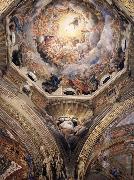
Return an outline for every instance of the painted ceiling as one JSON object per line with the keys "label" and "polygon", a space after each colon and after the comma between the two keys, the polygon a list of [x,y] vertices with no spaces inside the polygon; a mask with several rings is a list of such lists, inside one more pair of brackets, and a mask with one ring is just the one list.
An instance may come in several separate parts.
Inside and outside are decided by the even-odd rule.
{"label": "painted ceiling", "polygon": [[[132,112],[134,108],[134,84],[128,64],[133,60],[133,34],[129,32],[130,24],[128,19],[121,16],[106,5],[100,6],[84,2],[81,7],[75,0],[69,4],[68,1],[54,1],[44,8],[41,3],[50,1],[34,1],[30,0],[26,2],[32,2],[33,8],[29,8],[29,5],[22,4],[17,8],[6,16],[5,24],[0,30],[0,57],[6,53],[2,48],[8,44],[9,58],[8,69],[0,70],[0,140],[2,145],[0,158],[1,162],[0,174],[3,179],[12,179],[20,180],[20,177],[30,179],[36,178],[39,179],[45,178],[51,180],[56,178],[62,180],[67,178],[72,180],[75,179],[82,180],[86,173],[89,178],[103,177],[117,178],[123,176],[124,180],[129,179],[133,179],[134,173],[134,132],[133,121],[134,113]],[[78,82],[70,86],[65,82],[65,88],[74,88],[77,83],[77,88],[81,90],[81,80],[85,83],[86,79],[85,75],[82,69],[88,67],[94,69],[94,65],[98,66],[98,62],[102,64],[103,73],[95,73],[95,78],[101,75],[105,77],[102,82],[108,78],[107,73],[109,73],[106,67],[112,62],[110,60],[112,55],[116,57],[115,60],[119,58],[123,58],[124,65],[123,69],[115,69],[119,72],[113,74],[113,78],[111,82],[101,86],[102,88],[95,90],[88,96],[79,90],[75,96],[67,96],[63,95],[63,87],[57,92],[45,92],[44,86],[57,83],[57,76],[59,82],[63,85],[62,79],[63,73],[67,80],[71,80],[77,75]],[[80,44],[90,45],[88,54],[94,50],[93,56],[98,56],[97,50],[103,51],[99,55],[99,60],[96,58],[86,60],[82,56],[83,51],[87,56],[86,45],[84,50],[79,47]],[[0,13],[3,13],[13,1],[4,1],[0,1],[1,8]],[[128,3],[129,10],[133,16],[133,2],[120,0],[123,9],[123,4]],[[18,59],[25,59],[24,66],[18,65],[14,60],[17,54]],[[63,47],[70,46],[71,55],[69,58]],[[60,52],[65,53],[66,60],[65,62]],[[101,56],[106,56],[103,58],[110,61],[102,62]],[[47,57],[41,58],[47,52],[48,61],[46,62]],[[72,68],[71,77],[68,68]],[[7,36],[3,36],[5,28]],[[78,57],[83,58],[82,61],[78,61]],[[93,76],[91,83],[96,81]],[[27,5],[29,11],[25,11]],[[28,70],[34,74],[28,74]],[[73,68],[76,63],[77,69]],[[54,75],[49,79],[50,74]],[[86,31],[90,28],[90,33]],[[126,55],[124,60],[124,50]],[[93,83],[93,88],[97,84]],[[83,61],[86,65],[83,67]],[[118,159],[121,164],[123,165],[118,164]],[[129,47],[127,50],[128,44],[129,40]],[[61,52],[58,50],[60,46]],[[126,166],[123,170],[122,166]],[[47,75],[44,79],[44,74]],[[99,78],[100,83],[102,78]],[[98,0],[97,2],[103,3]],[[78,50],[75,55],[76,49]]]}
{"label": "painted ceiling", "polygon": [[58,1],[38,1],[33,4],[32,9],[27,12],[24,11],[25,7],[24,6],[20,7],[8,16],[9,24],[7,25],[9,50],[11,54],[11,60],[15,65],[19,67],[22,72],[27,72],[27,74],[33,81],[37,81],[37,84],[49,95],[91,95],[95,92],[108,81],[113,78],[126,67],[127,62],[125,61],[127,48],[128,48],[130,31],[131,26],[128,21],[120,17],[117,12],[113,12],[113,10],[107,3],[98,1],[88,2],[83,2],[82,0],[76,1],[56,0]]}
{"label": "painted ceiling", "polygon": [[[134,19],[134,4],[133,0],[115,0],[120,3],[121,3],[121,6],[125,7],[126,10],[129,11],[129,12],[132,16]],[[11,3],[15,1],[16,0],[1,0],[0,3],[0,14],[4,12],[11,4]]]}

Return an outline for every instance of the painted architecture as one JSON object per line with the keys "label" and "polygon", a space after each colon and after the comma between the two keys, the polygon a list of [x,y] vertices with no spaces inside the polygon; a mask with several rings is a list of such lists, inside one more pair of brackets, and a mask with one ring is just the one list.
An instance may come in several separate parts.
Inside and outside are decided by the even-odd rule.
{"label": "painted architecture", "polygon": [[116,180],[134,180],[134,4],[133,0],[21,0],[1,0],[0,3],[0,179],[5,180]]}

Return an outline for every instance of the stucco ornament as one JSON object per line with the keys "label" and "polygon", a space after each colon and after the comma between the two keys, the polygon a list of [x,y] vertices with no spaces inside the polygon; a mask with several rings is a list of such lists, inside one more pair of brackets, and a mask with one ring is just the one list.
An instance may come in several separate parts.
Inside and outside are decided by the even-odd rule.
{"label": "stucco ornament", "polygon": [[80,158],[78,162],[78,180],[83,180],[84,176],[84,172],[85,164],[82,158]]}

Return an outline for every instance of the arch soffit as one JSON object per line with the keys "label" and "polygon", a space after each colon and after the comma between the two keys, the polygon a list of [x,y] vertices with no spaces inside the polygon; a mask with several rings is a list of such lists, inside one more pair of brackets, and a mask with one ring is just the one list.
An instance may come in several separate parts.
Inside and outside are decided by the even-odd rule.
{"label": "arch soffit", "polygon": [[[18,135],[22,142],[27,144],[27,145],[31,150],[34,149],[33,151],[36,152],[37,156],[38,156],[40,151],[40,147],[43,146],[49,151],[49,153],[53,155],[57,153],[58,154],[60,154],[60,151],[58,146],[54,137],[51,133],[48,128],[36,114],[31,109],[29,109],[30,107],[25,104],[24,112],[26,109],[30,110],[32,114],[27,118],[18,110],[15,109],[2,98],[0,96],[0,111],[1,121],[3,120],[6,124],[7,125]],[[9,92],[7,93],[10,95],[11,95]],[[32,145],[31,146],[31,147],[28,146]],[[38,149],[38,154],[37,152]],[[37,124],[37,128],[36,126]]]}
{"label": "arch soffit", "polygon": [[[117,137],[111,137],[111,138],[110,142],[104,143],[104,141],[100,142],[99,145],[96,146],[94,150],[94,154],[93,152],[92,155],[89,160],[88,167],[92,162],[93,161],[98,157],[98,156],[106,151],[109,151],[110,152],[109,156],[112,156],[110,157],[120,154],[126,154],[130,153],[134,154],[133,150],[130,146],[126,148],[126,145],[131,145],[129,144],[134,143],[134,138],[132,133],[131,135],[130,129],[134,129],[134,125],[126,125],[128,126],[123,126],[119,128],[118,129],[119,135],[121,131],[127,128],[128,130],[125,134]],[[118,146],[116,149],[115,146]]]}
{"label": "arch soffit", "polygon": [[119,103],[116,103],[113,107],[110,113],[107,114],[99,123],[88,137],[84,144],[82,149],[79,155],[78,161],[83,161],[85,165],[85,173],[89,163],[89,155],[91,154],[92,150],[95,145],[98,138],[105,132],[107,128],[109,128],[112,123],[118,119],[123,119],[120,117],[127,116],[127,114],[133,111],[134,105],[134,97],[130,98],[132,99],[128,99],[123,102]]}

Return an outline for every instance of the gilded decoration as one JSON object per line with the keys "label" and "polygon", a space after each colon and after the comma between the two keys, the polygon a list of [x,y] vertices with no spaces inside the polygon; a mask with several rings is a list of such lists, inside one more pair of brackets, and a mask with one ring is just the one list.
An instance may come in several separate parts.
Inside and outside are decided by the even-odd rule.
{"label": "gilded decoration", "polygon": [[134,1],[132,0],[117,0],[120,4],[122,6],[129,12],[129,16],[130,14],[133,19],[134,21]]}
{"label": "gilded decoration", "polygon": [[0,110],[0,114],[1,112],[0,116],[4,125],[4,127],[9,128],[16,133],[21,142],[22,142],[31,154],[32,154],[35,161],[39,161],[40,157],[39,150],[37,146],[33,140],[26,132],[26,131],[22,129],[21,125],[17,123],[14,119],[10,118],[3,110]]}
{"label": "gilded decoration", "polygon": [[[6,78],[8,79],[16,85],[16,88],[17,86],[19,90],[20,89],[22,85],[23,84],[25,84],[23,83],[27,81],[26,80],[24,76],[19,74],[18,73],[16,69],[14,67],[10,66],[7,73]],[[16,76],[17,75],[19,76]]]}
{"label": "gilded decoration", "polygon": [[92,151],[96,151],[93,156],[90,157],[90,163],[92,158],[93,159],[96,154],[99,154],[98,151],[100,152],[103,151],[107,151],[105,150],[110,149],[110,151],[113,155],[120,152],[127,151],[130,147],[130,151],[133,147],[131,149],[131,145],[129,148],[129,144],[133,144],[134,138],[132,134],[129,132],[133,132],[134,128],[134,125],[127,125],[129,126],[124,126],[114,129],[109,129],[109,135],[108,133],[104,133],[97,144],[94,146],[94,150]]}
{"label": "gilded decoration", "polygon": [[120,117],[124,111],[125,109],[125,113],[128,111],[133,109],[134,105],[134,98],[130,99],[129,99],[124,102],[115,104],[115,106],[113,108],[112,112],[107,114],[102,120],[95,128],[92,132],[88,137],[88,138],[85,143],[79,156],[79,160],[84,162],[85,166],[88,161],[88,159],[89,155],[92,150],[92,149],[95,144],[97,139],[104,131],[115,119]]}
{"label": "gilded decoration", "polygon": [[13,0],[1,0],[0,3],[0,14],[1,14],[15,1]]}
{"label": "gilded decoration", "polygon": [[[53,175],[51,171],[51,168],[50,164],[54,161],[56,161],[56,165],[55,166],[58,178],[59,177],[64,176],[64,173],[63,168],[64,170],[63,164],[63,160],[61,159],[59,149],[53,137],[45,126],[41,123],[42,125],[41,127],[39,122],[39,121],[37,122],[38,117],[33,113],[30,118],[31,119],[32,117],[32,119],[31,123],[27,121],[28,119],[28,117],[22,115],[22,110],[20,114],[19,110],[18,113],[13,106],[12,108],[13,103],[11,106],[11,100],[10,103],[5,101],[8,101],[7,100],[5,97],[1,97],[0,100],[2,110],[3,109],[12,117],[13,117],[18,121],[21,126],[27,133],[31,138],[34,143],[38,149],[38,152],[42,155],[44,159],[41,160],[44,162],[42,162],[45,167],[46,164],[46,170],[48,174],[50,180],[51,180]],[[28,112],[24,114],[29,114],[31,110],[30,108],[28,109],[24,107],[21,108],[26,111]],[[36,124],[36,127],[33,127],[33,121],[35,126]],[[37,130],[39,126],[40,126],[40,128],[41,129]],[[42,131],[43,126],[45,129]],[[4,98],[6,99],[4,101]],[[31,125],[32,123],[32,127]]]}
{"label": "gilded decoration", "polygon": [[[3,105],[0,106],[9,113],[11,117],[14,117],[20,124],[25,130],[32,138],[36,145],[37,143],[39,148],[42,143],[42,139],[41,141],[40,138],[38,137],[40,137],[35,128],[32,126],[31,125],[26,119],[26,118],[14,109],[13,108],[12,106],[8,104],[4,101],[1,99],[0,99],[1,101],[1,105],[3,101]],[[53,153],[53,151],[55,152],[56,145],[55,144],[54,148],[50,149],[50,153],[52,151]],[[49,145],[46,141],[46,145],[49,147],[50,144]],[[48,138],[50,137],[50,135],[47,137],[45,138]],[[51,140],[53,139],[52,137]],[[52,142],[51,145],[53,144]],[[50,138],[49,141],[50,142]]]}
{"label": "gilded decoration", "polygon": [[3,67],[5,67],[7,64],[7,52],[8,54],[7,42],[5,29],[2,23],[0,21],[0,58],[1,56],[0,63],[0,71],[1,69],[4,70]]}
{"label": "gilded decoration", "polygon": [[[17,111],[12,108],[12,106],[6,103],[5,102],[4,100],[0,98],[0,103],[4,105],[1,105],[1,108],[5,110],[10,116],[15,118],[20,125],[28,135],[32,137],[32,140],[35,144],[38,144],[37,148],[38,147],[39,147],[41,143],[38,138],[38,136],[35,132],[35,129],[32,127],[31,126],[27,121],[26,118],[24,121],[24,117],[17,112]],[[31,135],[32,133],[32,136]]]}
{"label": "gilded decoration", "polygon": [[31,87],[32,92],[31,99],[34,104],[40,109],[44,109],[48,102],[48,99],[44,96],[45,95],[36,88],[35,87]]}
{"label": "gilded decoration", "polygon": [[[126,164],[129,162],[127,161],[125,165],[123,161],[123,159],[120,159],[120,158],[131,155],[133,156],[134,152],[133,151],[134,146],[133,145],[134,141],[134,137],[132,136],[130,132],[131,132],[134,130],[134,126],[132,125],[127,125],[127,127],[125,126],[119,127],[115,129],[113,128],[110,129],[105,132],[94,147],[92,155],[89,158],[88,169],[87,174],[90,168],[90,171],[93,167],[94,162],[96,163],[98,159],[100,161],[100,165],[108,172],[107,165],[112,167],[111,164],[110,159],[113,161],[117,160],[117,165],[119,161],[122,163],[123,167],[120,168],[122,169],[124,168],[125,173],[127,170],[129,175],[129,176],[131,175],[133,174],[134,170],[132,167],[134,162],[133,160],[128,161],[130,162],[133,162],[129,164],[131,168],[126,170],[125,169],[127,165]],[[117,158],[118,156],[119,158],[119,159]],[[127,177],[129,178],[132,179],[129,177]]]}
{"label": "gilded decoration", "polygon": [[[70,179],[83,180],[92,178],[93,173],[100,177],[107,177],[110,179],[121,176],[122,180],[131,179],[116,161],[115,156],[118,160],[122,157],[124,157],[122,162],[126,162],[127,169],[131,163],[126,160],[134,160],[132,151],[134,146],[133,142],[134,132],[133,126],[129,122],[128,114],[132,112],[134,108],[133,57],[133,33],[132,20],[134,17],[134,2],[130,0],[106,1],[102,0],[42,0],[6,1],[1,0],[0,5],[0,14],[2,18],[2,25],[0,28],[0,127],[7,129],[13,133],[16,142],[9,143],[1,138],[3,155],[2,160],[2,172],[10,165],[9,161],[13,161],[17,155],[16,161],[17,165],[26,166],[27,179],[48,180],[61,180]],[[8,175],[8,179],[13,179],[20,180],[18,175],[13,172],[12,176]],[[123,154],[131,152],[132,156],[126,155]],[[21,149],[21,145],[24,145],[24,149]],[[86,176],[88,171],[90,177]],[[27,151],[28,157],[25,156]]]}
{"label": "gilded decoration", "polygon": [[[7,179],[7,178],[11,179],[12,175],[17,172],[17,178],[15,175],[15,178],[16,180],[21,179],[29,179],[29,174],[32,173],[32,174],[36,172],[35,171],[33,172],[34,163],[33,162],[33,158],[29,153],[24,145],[25,144],[20,144],[20,140],[18,143],[14,137],[7,129],[3,128],[1,129],[0,127],[0,136],[1,150],[0,148],[1,153],[0,160],[1,158],[0,175],[0,179]],[[10,162],[10,164],[7,168],[7,163],[4,163],[4,161]],[[29,161],[29,157],[31,158],[31,162],[30,162]],[[4,172],[1,172],[1,170],[4,170]],[[29,166],[29,162],[30,164]]]}
{"label": "gilded decoration", "polygon": [[[26,117],[25,117],[18,111],[17,113],[15,109],[13,109],[12,104],[9,104],[9,102],[5,102],[7,101],[7,98],[6,101],[3,100],[5,99],[1,98],[0,97],[1,101],[1,107],[8,112],[9,112],[11,117],[15,117],[15,118],[23,127],[28,134],[30,133],[31,134],[32,132],[32,136],[35,141],[36,144],[37,142],[39,147],[41,143],[39,139],[39,137],[41,135],[37,134],[40,132],[37,133],[36,129],[32,126],[34,125],[31,126],[31,123],[27,121]],[[48,142],[48,138],[50,143],[51,140],[52,141],[51,146],[54,142],[53,137],[52,138],[50,134],[47,129],[45,129],[45,133],[48,133],[49,135],[46,137],[44,138],[47,139]],[[37,116],[33,115],[32,116],[32,111],[31,113],[32,119],[35,118],[34,123],[36,123]],[[53,148],[51,148],[50,152],[54,150],[55,153],[56,147],[56,146],[55,144]],[[29,110],[26,108],[23,110],[28,112],[26,113],[30,113],[31,110],[29,108]],[[24,104],[22,108],[24,108],[25,105]],[[48,147],[51,144],[47,144]],[[10,96],[8,96],[8,98],[9,100]],[[4,89],[4,93],[5,95],[5,91]],[[13,98],[12,96],[12,100],[13,102]],[[9,91],[8,94],[10,95]],[[50,140],[49,137],[51,137],[51,138]],[[7,97],[7,94],[6,95]]]}
{"label": "gilded decoration", "polygon": [[[134,4],[133,0],[117,0],[120,4],[121,2],[121,6],[122,5],[128,10],[130,14],[134,17]],[[13,0],[1,0],[0,5],[0,13],[2,13],[15,1]]]}

